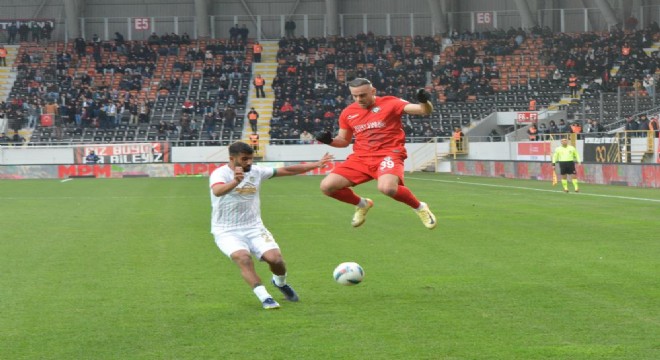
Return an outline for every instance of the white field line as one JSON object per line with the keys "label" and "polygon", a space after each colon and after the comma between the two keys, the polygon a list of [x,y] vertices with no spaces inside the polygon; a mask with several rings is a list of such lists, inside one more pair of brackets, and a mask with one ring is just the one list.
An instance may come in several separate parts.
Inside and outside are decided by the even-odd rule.
{"label": "white field line", "polygon": [[[451,180],[428,179],[424,178],[416,178],[407,176],[406,179],[412,179],[422,181],[450,183],[469,185],[478,186],[493,187],[498,188],[508,188],[513,189],[534,191],[543,192],[564,192],[561,190],[556,190],[542,189],[527,187],[504,185],[489,184],[463,181]],[[573,193],[572,195],[586,196],[621,199],[630,200],[641,201],[656,202],[660,203],[660,199],[655,199],[623,196],[602,194],[594,194],[581,192],[579,193]]]}

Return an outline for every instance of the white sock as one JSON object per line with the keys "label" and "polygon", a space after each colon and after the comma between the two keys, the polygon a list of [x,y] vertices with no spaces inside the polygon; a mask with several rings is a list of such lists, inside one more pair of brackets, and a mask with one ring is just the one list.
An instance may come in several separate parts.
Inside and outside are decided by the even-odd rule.
{"label": "white sock", "polygon": [[421,210],[425,207],[426,203],[422,202],[420,202],[420,206],[416,209],[414,210],[419,211]]}
{"label": "white sock", "polygon": [[269,298],[273,297],[271,296],[263,285],[259,285],[252,290],[259,299],[262,302],[268,298]]}
{"label": "white sock", "polygon": [[286,285],[286,274],[281,276],[279,275],[273,274],[273,276],[272,278],[275,285],[279,287]]}
{"label": "white sock", "polygon": [[367,206],[367,202],[365,198],[360,198],[360,202],[356,205],[360,208],[363,208]]}

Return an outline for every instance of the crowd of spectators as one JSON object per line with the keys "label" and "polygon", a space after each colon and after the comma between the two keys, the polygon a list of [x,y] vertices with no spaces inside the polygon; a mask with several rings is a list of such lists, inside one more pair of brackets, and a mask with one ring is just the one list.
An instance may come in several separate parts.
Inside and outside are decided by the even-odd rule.
{"label": "crowd of spectators", "polygon": [[[276,99],[273,110],[271,138],[295,139],[306,131],[333,130],[337,122],[337,117],[341,110],[352,101],[344,82],[358,76],[370,79],[380,95],[388,94],[410,99],[418,87],[428,87],[433,92],[435,100],[439,98],[435,85],[440,85],[446,101],[465,101],[469,95],[492,95],[494,91],[488,80],[499,76],[493,56],[505,52],[497,45],[508,40],[491,35],[492,47],[485,58],[476,58],[477,50],[469,43],[456,46],[453,58],[441,64],[437,60],[436,55],[442,51],[443,43],[440,38],[417,36],[408,44],[404,38],[378,36],[368,33],[353,37],[335,38],[313,38],[281,39],[279,45],[278,60],[280,64],[272,85]],[[417,134],[413,134],[413,128],[409,122],[405,129],[412,135],[436,137],[436,131],[426,120]]]}
{"label": "crowd of spectators", "polygon": [[48,41],[50,40],[54,29],[52,21],[22,21],[16,22],[14,21],[9,24],[5,30],[7,33],[7,41],[9,46],[18,42],[24,42],[31,41],[35,42]]}
{"label": "crowd of spectators", "polygon": [[441,45],[430,37],[426,38],[420,37],[415,38],[419,47],[416,53],[410,48],[405,47],[402,38],[386,37],[377,37],[370,33],[353,37],[335,38],[282,38],[279,43],[277,75],[271,84],[276,98],[274,103],[270,134],[272,139],[291,139],[284,142],[306,143],[310,141],[309,134],[324,130],[332,131],[336,126],[338,116],[342,109],[351,102],[350,94],[345,84],[346,80],[357,77],[369,78],[381,94],[391,94],[410,98],[418,88],[426,86],[432,65],[432,58],[426,54],[440,51]]}
{"label": "crowd of spectators", "polygon": [[[635,85],[641,91],[643,82],[647,75],[655,76],[660,60],[659,52],[649,54],[643,49],[650,48],[654,41],[660,41],[660,28],[657,23],[653,22],[644,29],[633,31],[626,31],[616,28],[609,32],[598,33],[594,32],[576,34],[554,33],[550,36],[543,36],[543,50],[540,57],[546,64],[557,64],[557,74],[552,78],[556,81],[567,79],[570,74],[576,74],[580,87],[592,92],[604,91],[613,93],[617,87],[627,87]],[[619,68],[614,76],[612,71],[615,66]]]}
{"label": "crowd of spectators", "polygon": [[[18,75],[8,104],[2,104],[6,130],[16,132],[23,128],[33,129],[39,125],[41,114],[49,114],[53,116],[56,140],[61,133],[61,127],[73,127],[78,134],[85,128],[109,129],[117,127],[123,120],[130,125],[149,124],[156,99],[155,91],[145,96],[151,82],[158,83],[158,95],[176,94],[188,84],[182,84],[182,74],[194,71],[203,74],[205,88],[212,89],[215,95],[212,99],[193,99],[195,111],[189,115],[191,119],[180,118],[167,120],[183,132],[195,129],[195,123],[204,121],[204,115],[211,113],[221,116],[225,111],[224,106],[233,107],[243,105],[247,102],[247,93],[240,90],[235,79],[248,78],[251,70],[246,58],[245,45],[239,41],[211,41],[202,47],[192,43],[188,35],[166,34],[162,36],[152,34],[147,41],[125,41],[121,33],[115,33],[114,41],[101,41],[96,34],[89,40],[77,37],[70,48],[61,43],[51,43],[45,46],[29,46],[19,54],[15,65]],[[162,76],[156,71],[158,66],[169,66],[171,71]],[[179,56],[181,45],[187,45],[185,55]],[[223,103],[222,108],[216,109],[216,103]],[[168,65],[161,60],[167,57]]]}
{"label": "crowd of spectators", "polygon": [[[344,82],[356,77],[365,77],[372,81],[380,94],[389,94],[410,99],[416,88],[425,87],[431,91],[436,102],[460,102],[495,94],[498,90],[491,85],[493,79],[500,79],[498,58],[513,54],[525,47],[528,39],[542,44],[535,53],[527,51],[525,56],[535,56],[542,64],[556,66],[555,73],[535,74],[543,78],[549,77],[558,92],[570,92],[569,79],[574,75],[577,79],[576,97],[581,93],[594,95],[602,91],[613,91],[618,86],[635,86],[646,95],[655,96],[656,72],[660,56],[657,52],[649,54],[643,50],[653,42],[660,40],[660,30],[655,22],[648,27],[634,32],[615,29],[610,32],[573,34],[555,33],[548,28],[535,27],[529,31],[514,29],[473,33],[467,31],[462,33],[454,32],[447,38],[416,36],[409,45],[404,38],[376,36],[370,33],[341,38],[284,38],[280,40],[278,75],[272,84],[276,97],[273,112],[271,138],[295,139],[304,131],[335,130],[338,114],[352,100]],[[410,136],[436,136],[441,132],[426,119],[422,119],[422,126],[415,132],[411,123],[403,124]],[[438,61],[442,48],[448,54],[444,62]],[[579,119],[576,123],[588,126],[593,120]],[[535,97],[530,91],[526,102]],[[617,73],[611,71],[614,66],[618,67]]]}
{"label": "crowd of spectators", "polygon": [[645,114],[641,114],[637,116],[628,116],[625,121],[624,129],[629,132],[629,136],[634,137],[645,137],[649,136],[649,130],[654,134],[652,136],[657,138],[660,137],[660,114],[655,114],[650,117]]}
{"label": "crowd of spectators", "polygon": [[[551,82],[567,90],[568,80],[574,76],[579,84],[580,93],[589,94],[612,90],[619,86],[633,86],[655,97],[655,76],[659,60],[658,53],[648,54],[643,49],[660,39],[660,30],[655,22],[648,27],[634,31],[614,30],[604,33],[562,34],[539,28],[526,31],[512,28],[507,31],[453,32],[447,37],[416,36],[412,38],[380,36],[369,33],[346,37],[308,38],[291,36],[282,38],[279,43],[277,74],[271,85],[275,94],[270,133],[272,139],[292,139],[285,142],[309,142],[308,135],[323,130],[336,130],[338,113],[352,101],[345,83],[355,77],[369,78],[381,95],[387,94],[410,99],[418,87],[426,87],[432,94],[438,110],[442,103],[462,102],[495,94],[499,89],[491,84],[500,77],[501,57],[516,54],[531,40],[540,40],[542,45],[538,53],[525,53],[546,64],[557,64],[555,73],[549,74]],[[204,87],[214,91],[214,100],[192,99],[196,110],[190,115],[193,129],[212,129],[207,122],[222,123],[227,107],[245,106],[248,100],[239,80],[251,77],[250,63],[246,61],[247,27],[236,24],[231,30],[229,39],[210,42],[200,47],[186,34],[152,34],[147,41],[127,41],[117,32],[113,41],[101,41],[96,34],[89,40],[75,39],[71,53],[64,47],[54,55],[44,51],[24,51],[18,60],[18,76],[12,101],[4,105],[9,129],[32,128],[38,124],[38,116],[55,108],[56,123],[81,127],[113,128],[125,114],[133,124],[149,123],[155,98],[137,96],[153,78],[160,58],[172,58],[171,77],[158,78],[158,91],[176,92],[183,87],[181,73],[200,71]],[[441,135],[441,130],[428,119],[417,119],[410,117],[404,125],[408,135],[430,137]],[[172,119],[179,130],[191,128],[182,124],[187,119]],[[94,63],[95,74],[80,70]],[[108,76],[119,81],[107,82]],[[611,72],[616,65],[619,72]]]}

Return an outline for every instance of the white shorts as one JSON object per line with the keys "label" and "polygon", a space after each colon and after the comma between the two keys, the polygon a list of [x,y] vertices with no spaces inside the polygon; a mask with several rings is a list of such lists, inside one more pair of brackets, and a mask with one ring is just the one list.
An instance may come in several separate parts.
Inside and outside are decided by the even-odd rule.
{"label": "white shorts", "polygon": [[239,250],[246,250],[260,260],[264,253],[270,250],[279,248],[272,234],[264,227],[257,227],[249,230],[241,229],[212,231],[216,245],[226,256],[231,257],[231,254]]}

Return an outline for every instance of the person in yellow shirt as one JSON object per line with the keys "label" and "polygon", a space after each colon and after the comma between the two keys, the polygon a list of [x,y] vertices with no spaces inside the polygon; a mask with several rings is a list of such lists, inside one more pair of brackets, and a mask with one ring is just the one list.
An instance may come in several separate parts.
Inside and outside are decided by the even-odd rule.
{"label": "person in yellow shirt", "polygon": [[575,147],[568,145],[568,139],[564,138],[561,141],[561,146],[557,147],[554,152],[552,158],[552,162],[553,168],[557,162],[560,167],[561,181],[564,192],[568,193],[568,176],[572,177],[572,182],[575,192],[579,192],[578,182],[576,172],[576,164],[580,164],[580,157]]}

